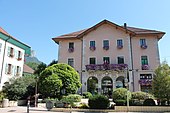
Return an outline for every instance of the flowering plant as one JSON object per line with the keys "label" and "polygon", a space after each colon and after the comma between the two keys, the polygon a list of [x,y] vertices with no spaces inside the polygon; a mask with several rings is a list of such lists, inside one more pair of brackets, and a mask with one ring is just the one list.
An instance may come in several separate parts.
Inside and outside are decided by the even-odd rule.
{"label": "flowering plant", "polygon": [[139,79],[139,84],[142,85],[152,85],[152,79],[141,79],[140,81]]}
{"label": "flowering plant", "polygon": [[68,51],[71,52],[69,53],[74,52],[74,48],[69,48]]}
{"label": "flowering plant", "polygon": [[103,48],[104,50],[108,50],[109,48],[109,46],[104,46]]}
{"label": "flowering plant", "polygon": [[142,70],[149,70],[149,65],[142,65]]}
{"label": "flowering plant", "polygon": [[123,47],[123,45],[117,45],[118,50],[119,49],[122,49]]}
{"label": "flowering plant", "polygon": [[146,46],[148,45],[145,44],[141,45],[142,50],[143,49],[146,49],[148,47]]}
{"label": "flowering plant", "polygon": [[90,50],[94,51],[96,48],[95,46],[90,46],[90,48],[89,46]]}

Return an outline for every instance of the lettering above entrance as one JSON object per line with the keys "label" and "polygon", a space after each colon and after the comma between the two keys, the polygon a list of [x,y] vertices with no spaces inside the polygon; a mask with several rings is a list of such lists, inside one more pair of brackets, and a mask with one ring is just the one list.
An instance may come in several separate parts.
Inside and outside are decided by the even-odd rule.
{"label": "lettering above entrance", "polygon": [[115,70],[113,71],[120,70],[124,70],[128,68],[128,65],[126,64],[88,64],[90,65],[86,65],[86,69],[87,71],[94,70]]}

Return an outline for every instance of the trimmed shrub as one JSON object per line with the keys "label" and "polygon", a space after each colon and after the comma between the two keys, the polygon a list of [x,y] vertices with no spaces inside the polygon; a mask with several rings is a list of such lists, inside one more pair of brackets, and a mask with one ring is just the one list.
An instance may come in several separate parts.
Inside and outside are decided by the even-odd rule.
{"label": "trimmed shrub", "polygon": [[85,98],[89,98],[93,95],[89,92],[83,92],[83,97]]}
{"label": "trimmed shrub", "polygon": [[91,109],[105,109],[109,107],[110,102],[108,98],[106,96],[102,95],[95,95],[91,97],[90,97],[88,101],[88,104]]}
{"label": "trimmed shrub", "polygon": [[145,106],[155,106],[156,105],[154,100],[152,99],[146,99],[143,104]]}
{"label": "trimmed shrub", "polygon": [[77,94],[71,94],[67,96],[62,96],[64,97],[60,100],[64,103],[68,103],[72,105],[73,105],[73,102],[80,102],[81,100],[81,96]]}
{"label": "trimmed shrub", "polygon": [[126,105],[126,100],[115,100],[116,105],[121,106]]}

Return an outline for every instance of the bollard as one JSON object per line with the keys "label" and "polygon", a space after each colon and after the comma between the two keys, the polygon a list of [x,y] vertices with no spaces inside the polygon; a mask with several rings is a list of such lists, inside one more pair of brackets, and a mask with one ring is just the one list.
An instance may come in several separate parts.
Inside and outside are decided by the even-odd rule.
{"label": "bollard", "polygon": [[27,107],[27,113],[29,113],[30,101],[31,100],[28,100]]}

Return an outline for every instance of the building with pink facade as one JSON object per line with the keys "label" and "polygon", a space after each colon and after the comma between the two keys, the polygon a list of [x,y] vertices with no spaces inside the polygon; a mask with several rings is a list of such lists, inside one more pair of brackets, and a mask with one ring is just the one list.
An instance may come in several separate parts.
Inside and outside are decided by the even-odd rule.
{"label": "building with pink facade", "polygon": [[162,38],[165,33],[160,31],[144,29],[134,27],[130,27],[124,24],[124,26],[120,26],[107,20],[104,20],[89,28],[79,31],[59,36],[52,39],[59,45],[58,58],[58,63],[66,63],[70,65],[76,69],[79,72],[82,85],[82,88],[78,91],[83,92],[89,91],[93,93],[99,93],[107,95],[111,95],[113,89],[121,87],[129,88],[129,90],[134,91],[142,91],[149,92],[152,86],[152,82],[154,71],[160,64],[159,50],[158,45],[158,41]]}

